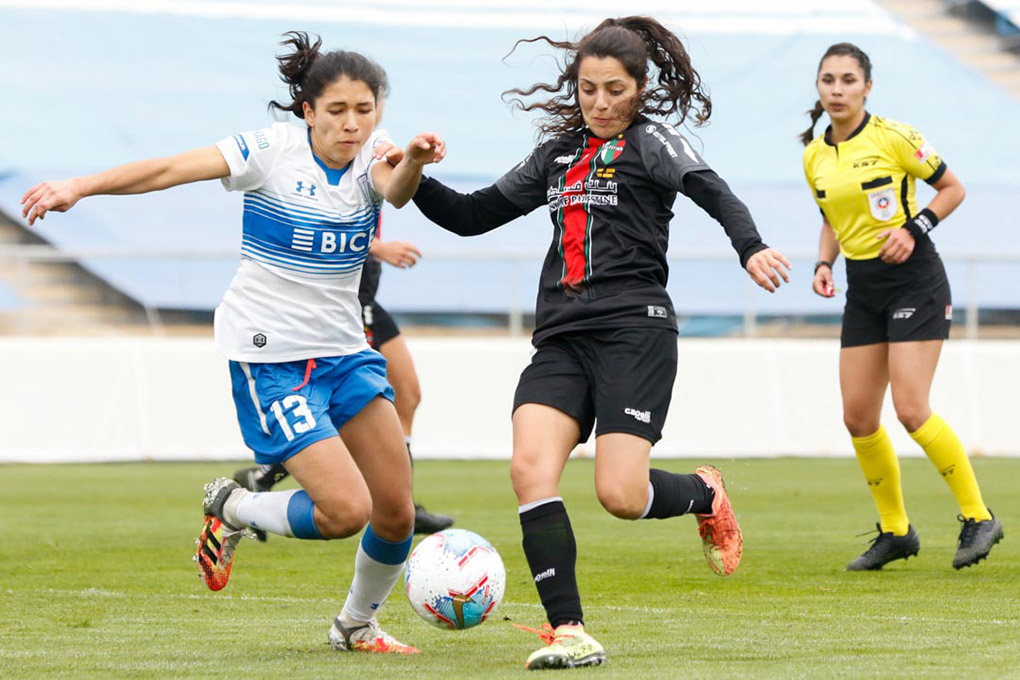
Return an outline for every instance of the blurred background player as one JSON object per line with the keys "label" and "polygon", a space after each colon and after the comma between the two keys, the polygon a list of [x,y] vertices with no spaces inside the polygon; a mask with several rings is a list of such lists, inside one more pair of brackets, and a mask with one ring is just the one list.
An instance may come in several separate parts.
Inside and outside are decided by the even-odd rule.
{"label": "blurred background player", "polygon": [[[890,561],[916,555],[920,546],[918,534],[910,524],[903,501],[898,460],[880,420],[885,391],[890,384],[898,419],[931,460],[958,500],[962,525],[953,566],[957,569],[979,563],[1003,536],[1002,526],[985,505],[967,454],[952,428],[930,409],[929,393],[944,339],[948,339],[951,320],[951,292],[945,269],[928,233],[958,207],[966,195],[961,183],[922,135],[913,127],[869,114],[864,107],[872,86],[870,57],[851,43],[831,45],[820,61],[817,78],[818,100],[810,113],[813,124],[802,136],[806,179],[824,216],[812,289],[821,297],[835,296],[831,265],[841,252],[846,257],[848,286],[841,333],[840,381],[845,423],[880,516],[879,533],[868,550],[847,565],[848,570],[878,570]],[[915,194],[915,177],[924,180],[938,192],[927,206],[918,212]],[[832,122],[823,135],[812,140],[814,126],[824,112]]]}
{"label": "blurred background player", "polygon": [[[401,241],[380,242],[381,220],[377,220],[375,236],[362,269],[358,293],[366,337],[370,346],[381,353],[386,360],[386,376],[394,391],[394,405],[401,422],[407,451],[413,467],[412,443],[412,430],[414,417],[421,399],[421,389],[413,359],[394,319],[376,300],[382,271],[381,261],[402,269],[413,267],[422,255],[414,244]],[[277,463],[245,468],[235,472],[234,480],[246,489],[259,492],[268,491],[289,475],[283,464]],[[429,513],[421,504],[415,503],[414,533],[430,534],[453,526],[454,519],[449,516]],[[384,75],[376,111],[376,125],[380,124],[385,106],[385,96],[390,91]],[[376,149],[376,155],[384,157],[399,148],[385,143]],[[266,537],[265,532],[255,531],[256,537],[264,541]]]}
{"label": "blurred background player", "polygon": [[234,399],[243,438],[261,464],[283,463],[303,489],[255,494],[222,477],[207,484],[203,508],[206,516],[195,557],[207,586],[216,591],[227,585],[237,544],[246,526],[301,539],[345,538],[365,529],[355,560],[355,574],[343,607],[328,633],[334,650],[414,654],[419,651],[382,631],[375,617],[402,571],[411,543],[414,517],[410,468],[383,358],[368,347],[358,313],[357,284],[384,198],[400,208],[412,197],[421,176],[421,164],[442,158],[442,141],[432,134],[415,137],[397,167],[377,160],[379,146],[392,143],[382,130],[375,131],[376,105],[386,79],[380,66],[356,52],[335,51],[323,54],[305,33],[291,32],[283,43],[291,50],[278,58],[282,78],[289,86],[292,103],[270,105],[305,120],[305,129],[280,122],[267,129],[236,135],[211,146],[167,158],[137,162],[85,177],[41,184],[27,191],[22,203],[30,224],[50,210],[65,211],[86,195],[145,193],[199,180],[222,179],[226,189],[245,192],[241,264],[215,315],[216,344],[230,361]]}
{"label": "blurred background player", "polygon": [[721,575],[731,574],[739,564],[743,541],[718,469],[706,464],[690,475],[649,468],[651,447],[661,438],[677,368],[677,325],[667,289],[666,253],[672,204],[680,191],[722,224],[750,277],[772,293],[786,276],[787,259],[762,243],[749,211],[672,126],[645,118],[646,114],[708,120],[712,106],[680,40],[652,18],[632,17],[606,20],[576,43],[536,38],[566,52],[566,66],[556,82],[510,92],[526,97],[538,91],[555,93],[549,101],[519,106],[549,114],[539,127],[550,138],[493,185],[466,196],[427,177],[413,200],[426,217],[463,236],[484,233],[542,206],[550,209],[555,231],[541,275],[532,361],[522,374],[514,398],[511,477],[518,501],[525,553],[548,620],[540,634],[547,645],[531,654],[526,664],[529,670],[598,665],[607,659],[603,648],[585,629],[576,575],[576,542],[558,484],[573,447],[587,440],[596,422],[595,485],[600,504],[614,516],[625,519],[662,519],[695,513],[710,567]]}

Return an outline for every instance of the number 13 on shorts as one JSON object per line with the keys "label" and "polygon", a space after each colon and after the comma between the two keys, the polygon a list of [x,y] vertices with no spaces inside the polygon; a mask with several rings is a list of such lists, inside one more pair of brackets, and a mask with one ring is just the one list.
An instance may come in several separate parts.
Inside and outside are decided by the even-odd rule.
{"label": "number 13 on shorts", "polygon": [[301,395],[289,395],[283,399],[275,401],[271,404],[270,409],[279,423],[284,434],[288,441],[293,441],[295,434],[302,434],[311,430],[316,426],[316,420],[312,412],[308,407],[306,398]]}

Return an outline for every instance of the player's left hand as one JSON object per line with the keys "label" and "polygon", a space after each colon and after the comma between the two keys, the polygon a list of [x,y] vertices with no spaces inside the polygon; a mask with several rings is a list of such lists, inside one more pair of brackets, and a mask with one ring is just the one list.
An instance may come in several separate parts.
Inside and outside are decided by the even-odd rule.
{"label": "player's left hand", "polygon": [[373,151],[373,157],[377,160],[384,160],[390,165],[394,167],[404,158],[404,150],[394,144],[388,143],[381,143]]}
{"label": "player's left hand", "polygon": [[379,259],[391,265],[402,269],[414,266],[422,255],[420,251],[413,243],[398,241],[379,242],[373,250],[373,255]]}
{"label": "player's left hand", "polygon": [[444,141],[437,133],[421,133],[413,138],[406,148],[406,158],[415,164],[422,165],[441,162],[446,153],[446,146]]}
{"label": "player's left hand", "polygon": [[780,286],[780,276],[784,282],[789,282],[788,270],[792,270],[792,266],[785,256],[778,251],[771,248],[767,248],[754,254],[747,262],[746,269],[749,275],[759,286],[772,293]]}
{"label": "player's left hand", "polygon": [[900,264],[906,261],[911,255],[915,246],[915,239],[906,228],[894,228],[885,230],[877,235],[876,239],[886,239],[879,253],[879,258],[888,264]]}

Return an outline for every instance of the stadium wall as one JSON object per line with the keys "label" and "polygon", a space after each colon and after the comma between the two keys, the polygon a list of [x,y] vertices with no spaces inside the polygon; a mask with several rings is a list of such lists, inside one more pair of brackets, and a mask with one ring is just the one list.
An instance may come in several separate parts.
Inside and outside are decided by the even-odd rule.
{"label": "stadium wall", "polygon": [[[232,402],[227,364],[208,339],[89,338],[85,339],[0,338],[0,370],[5,378],[1,406],[0,462],[63,462],[161,460],[244,459],[250,456],[239,435]],[[842,426],[837,381],[838,344],[830,340],[683,340],[679,341],[679,373],[664,436],[653,452],[660,457],[846,456],[853,455]],[[507,458],[511,452],[510,408],[518,375],[529,360],[531,346],[526,338],[409,338],[425,395],[415,422],[415,454],[423,458]],[[1020,373],[1020,341],[948,342],[934,386],[934,407],[953,424],[973,454],[1020,455],[1020,435],[1012,420],[1019,404],[1015,383]],[[899,451],[910,456],[922,453],[896,423],[891,403],[886,403],[885,422]],[[577,455],[591,455],[592,444],[579,447]]]}

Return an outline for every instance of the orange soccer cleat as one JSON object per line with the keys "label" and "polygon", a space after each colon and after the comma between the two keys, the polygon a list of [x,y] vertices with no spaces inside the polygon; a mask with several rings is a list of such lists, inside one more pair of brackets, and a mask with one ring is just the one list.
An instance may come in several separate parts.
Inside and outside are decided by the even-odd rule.
{"label": "orange soccer cleat", "polygon": [[731,575],[737,568],[740,562],[742,553],[742,537],[739,525],[730,503],[721,472],[711,464],[698,467],[695,471],[715,493],[711,514],[696,514],[699,533],[702,537],[704,554],[709,565],[716,574],[723,576]]}

